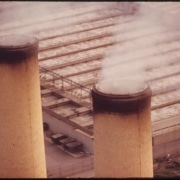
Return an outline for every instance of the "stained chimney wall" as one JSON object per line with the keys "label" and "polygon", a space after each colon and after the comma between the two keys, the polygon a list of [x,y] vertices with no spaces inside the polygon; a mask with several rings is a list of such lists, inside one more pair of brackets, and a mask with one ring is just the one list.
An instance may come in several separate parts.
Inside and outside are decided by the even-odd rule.
{"label": "stained chimney wall", "polygon": [[[43,133],[42,118],[41,102],[40,91],[39,74],[38,63],[38,41],[33,44],[29,44],[24,46],[24,50],[20,50],[19,46],[13,48],[9,47],[7,48],[7,52],[4,53],[5,47],[0,47],[0,82],[1,86],[0,91],[0,142],[1,146],[0,151],[0,178],[45,178],[46,176],[45,154]],[[16,56],[12,55],[16,50],[20,52],[20,56]],[[7,53],[11,56],[7,57],[3,55]],[[24,51],[31,52],[29,54]]]}
{"label": "stained chimney wall", "polygon": [[[144,107],[139,110],[132,112],[127,113],[119,112],[112,112],[113,102],[110,104],[103,104],[105,110],[102,110],[101,107],[97,107],[102,104],[100,103],[95,105],[96,102],[101,101],[95,99],[98,95],[94,95],[97,92],[93,92],[93,97],[94,119],[94,163],[95,177],[120,178],[126,178],[130,177],[134,178],[145,177],[153,177],[152,154],[152,136],[151,131],[150,96],[145,97],[146,102]],[[117,107],[118,105],[118,101],[121,101],[120,97],[116,102]],[[108,102],[111,97],[107,94]],[[113,100],[115,103],[115,99],[113,96]],[[122,102],[120,103],[122,107],[123,106]]]}

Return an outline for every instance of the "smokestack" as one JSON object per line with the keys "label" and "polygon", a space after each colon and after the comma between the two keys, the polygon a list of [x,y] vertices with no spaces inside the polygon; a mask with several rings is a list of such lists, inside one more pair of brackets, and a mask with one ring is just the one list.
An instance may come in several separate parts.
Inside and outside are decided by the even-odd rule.
{"label": "smokestack", "polygon": [[46,178],[46,171],[45,154],[43,132],[42,114],[41,105],[38,61],[38,40],[33,37],[21,35],[9,35],[0,37],[0,86],[1,84],[0,93],[0,146],[1,144],[0,153],[0,178]]}
{"label": "smokestack", "polygon": [[[109,81],[104,81],[95,85],[92,90],[92,95],[94,115],[94,161],[95,177],[102,177],[125,178],[130,177],[134,178],[139,177],[153,177],[152,143],[151,122],[151,116],[150,112],[151,102],[151,90],[149,86],[143,83],[137,83],[136,81],[123,79],[115,82]],[[128,85],[133,85],[134,89],[128,89]]]}

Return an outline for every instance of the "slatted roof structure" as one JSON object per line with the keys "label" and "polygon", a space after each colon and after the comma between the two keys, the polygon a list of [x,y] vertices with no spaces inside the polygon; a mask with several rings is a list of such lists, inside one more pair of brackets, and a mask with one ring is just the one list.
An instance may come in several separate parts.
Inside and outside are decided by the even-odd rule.
{"label": "slatted roof structure", "polygon": [[153,93],[152,100],[152,125],[154,134],[159,132],[163,129],[178,128],[180,124],[176,117],[180,116],[180,41],[180,36],[178,22],[178,14],[180,11],[180,2],[72,2],[0,2],[0,35],[12,34],[33,34],[39,38],[39,63],[41,86],[42,106],[44,111],[56,118],[90,135],[93,135],[93,115],[91,101],[91,87],[101,79],[103,75],[111,77],[126,76],[133,76],[138,78],[142,78],[149,83]]}

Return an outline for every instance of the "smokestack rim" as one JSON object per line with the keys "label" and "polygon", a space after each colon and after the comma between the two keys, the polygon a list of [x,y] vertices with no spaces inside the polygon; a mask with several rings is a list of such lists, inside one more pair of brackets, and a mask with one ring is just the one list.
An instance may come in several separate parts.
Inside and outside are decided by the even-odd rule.
{"label": "smokestack rim", "polygon": [[93,110],[95,113],[104,112],[116,112],[124,114],[129,114],[136,113],[141,111],[145,108],[149,106],[150,108],[151,98],[152,92],[149,85],[145,83],[144,84],[144,89],[138,92],[130,94],[110,94],[99,91],[98,86],[97,84],[94,85],[91,92],[93,105]]}
{"label": "smokestack rim", "polygon": [[[112,98],[123,98],[121,99],[126,98],[124,99],[128,98],[131,98],[139,96],[144,94],[144,93],[149,87],[150,86],[146,83],[141,81],[123,78],[116,78],[112,80],[103,81],[98,83],[93,86],[93,90],[97,92],[103,96],[108,96]],[[128,81],[129,83],[133,83],[133,82],[137,83],[139,87],[137,91],[137,89],[131,92],[126,93],[122,92],[118,91],[120,92],[115,92],[115,89],[111,90],[109,89],[111,88],[105,89],[102,88],[102,86],[107,84],[108,87],[112,82],[113,84],[113,81],[120,81],[120,85],[122,81]],[[123,84],[122,85],[123,87]]]}
{"label": "smokestack rim", "polygon": [[12,64],[26,60],[32,57],[33,56],[37,56],[38,54],[38,46],[39,42],[37,37],[29,35],[11,34],[12,35],[8,35],[0,36],[0,63],[3,63]]}
{"label": "smokestack rim", "polygon": [[11,34],[9,35],[1,35],[0,38],[0,50],[7,49],[18,49],[31,47],[32,45],[37,43],[38,39],[37,37],[28,35],[15,34]]}

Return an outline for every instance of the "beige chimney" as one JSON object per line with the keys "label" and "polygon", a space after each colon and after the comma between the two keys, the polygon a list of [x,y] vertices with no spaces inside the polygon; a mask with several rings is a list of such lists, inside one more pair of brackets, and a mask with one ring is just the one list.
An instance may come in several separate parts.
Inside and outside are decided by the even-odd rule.
{"label": "beige chimney", "polygon": [[0,109],[0,178],[46,178],[45,148],[44,147],[43,128],[40,89],[38,61],[38,40],[34,37],[22,35],[8,35],[0,37]]}
{"label": "beige chimney", "polygon": [[[109,81],[100,82],[93,87],[92,94],[94,117],[94,161],[95,177],[116,178],[130,178],[149,177],[153,177],[153,169],[152,146],[151,119],[151,91],[149,86],[132,80],[126,80],[124,81],[120,80],[115,82]],[[133,89],[126,88],[127,85],[132,85]]]}

